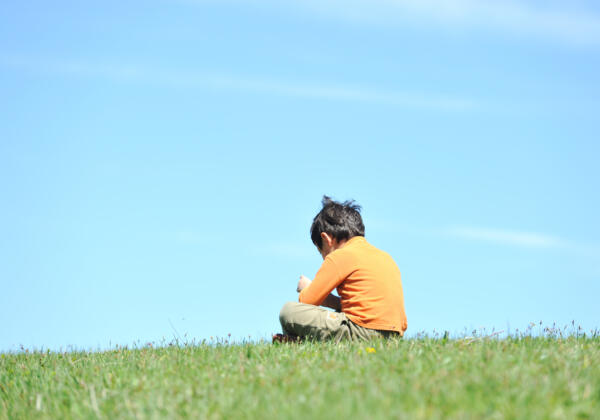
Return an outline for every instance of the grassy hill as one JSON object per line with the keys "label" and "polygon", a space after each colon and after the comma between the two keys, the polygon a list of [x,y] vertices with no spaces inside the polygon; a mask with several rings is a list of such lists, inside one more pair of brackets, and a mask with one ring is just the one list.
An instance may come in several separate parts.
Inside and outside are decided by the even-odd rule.
{"label": "grassy hill", "polygon": [[306,343],[289,345],[208,343],[161,347],[121,348],[104,352],[24,352],[0,355],[0,419],[69,418],[324,418],[394,418],[429,419],[455,418],[576,419],[600,418],[600,337],[523,336],[503,339],[475,338],[449,339],[425,337],[395,341],[381,341],[369,343]]}

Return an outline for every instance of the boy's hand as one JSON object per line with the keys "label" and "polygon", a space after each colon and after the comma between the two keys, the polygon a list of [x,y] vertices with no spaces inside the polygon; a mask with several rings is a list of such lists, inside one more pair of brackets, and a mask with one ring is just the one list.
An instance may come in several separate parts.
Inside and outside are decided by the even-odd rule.
{"label": "boy's hand", "polygon": [[297,292],[300,292],[311,284],[311,280],[303,275],[301,275],[297,286]]}

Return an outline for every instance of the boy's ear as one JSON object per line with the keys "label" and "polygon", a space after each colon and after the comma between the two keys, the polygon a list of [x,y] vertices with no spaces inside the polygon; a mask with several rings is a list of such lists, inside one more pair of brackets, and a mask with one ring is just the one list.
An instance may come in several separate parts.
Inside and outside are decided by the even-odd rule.
{"label": "boy's ear", "polygon": [[324,232],[321,232],[320,237],[321,235],[322,240],[326,242],[327,243],[329,247],[331,247],[333,242],[333,238],[332,235],[330,235]]}

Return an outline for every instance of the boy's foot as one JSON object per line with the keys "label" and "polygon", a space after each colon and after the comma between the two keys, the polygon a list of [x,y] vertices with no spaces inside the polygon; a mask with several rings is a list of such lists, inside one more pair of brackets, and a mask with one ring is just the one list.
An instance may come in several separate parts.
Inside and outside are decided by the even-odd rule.
{"label": "boy's foot", "polygon": [[282,334],[274,334],[272,337],[272,342],[275,343],[297,343],[301,342],[301,338],[297,336],[286,335]]}

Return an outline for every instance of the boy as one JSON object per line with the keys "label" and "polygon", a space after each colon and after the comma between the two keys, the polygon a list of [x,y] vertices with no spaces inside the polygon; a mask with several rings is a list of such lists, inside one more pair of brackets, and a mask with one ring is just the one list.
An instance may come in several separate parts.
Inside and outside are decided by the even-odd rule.
{"label": "boy", "polygon": [[[305,338],[316,340],[366,340],[378,337],[402,336],[407,327],[400,271],[391,256],[369,244],[364,237],[364,226],[360,213],[360,206],[351,201],[341,203],[324,196],[322,202],[323,208],[314,218],[311,228],[311,238],[324,260],[313,281],[301,275],[298,283],[299,303],[287,302],[281,310],[280,317],[283,333],[273,337],[274,341],[293,341]],[[339,297],[330,293],[337,287]],[[319,306],[333,308],[333,312]]]}

